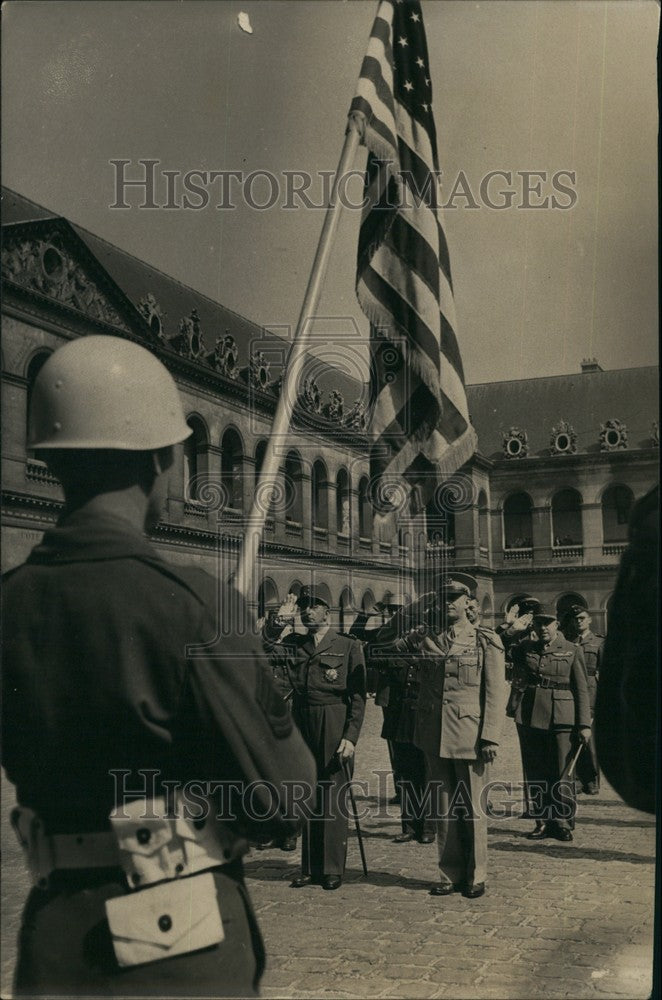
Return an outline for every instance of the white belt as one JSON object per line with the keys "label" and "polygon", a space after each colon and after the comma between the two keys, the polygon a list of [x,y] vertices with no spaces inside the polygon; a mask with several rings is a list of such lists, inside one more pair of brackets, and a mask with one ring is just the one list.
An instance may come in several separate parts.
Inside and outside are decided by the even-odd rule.
{"label": "white belt", "polygon": [[12,813],[11,821],[25,855],[34,885],[43,888],[48,886],[49,877],[54,871],[120,867],[124,870],[129,887],[135,889],[159,882],[186,876],[228,863],[243,854],[242,846],[228,829],[214,820],[213,807],[209,802],[207,815],[199,820],[167,816],[164,799],[138,799],[110,816],[112,831],[91,833],[46,835],[41,819],[30,809],[18,806]]}

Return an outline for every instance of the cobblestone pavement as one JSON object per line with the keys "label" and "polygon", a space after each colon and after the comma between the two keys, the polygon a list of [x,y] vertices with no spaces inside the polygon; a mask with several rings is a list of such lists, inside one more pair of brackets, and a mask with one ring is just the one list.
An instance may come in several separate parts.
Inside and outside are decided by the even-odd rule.
{"label": "cobblestone pavement", "polygon": [[[574,843],[530,842],[523,837],[532,824],[515,817],[490,822],[488,893],[474,902],[458,895],[433,899],[427,891],[437,877],[435,845],[393,844],[400,825],[394,807],[387,810],[384,802],[392,794],[386,745],[379,737],[382,713],[370,701],[358,750],[356,780],[368,782],[367,794],[357,793],[357,802],[372,813],[363,823],[370,875],[363,878],[356,838],[350,837],[347,874],[341,889],[330,894],[315,886],[293,891],[288,883],[297,870],[298,855],[273,850],[251,853],[246,862],[248,881],[265,940],[269,960],[261,991],[266,998],[476,998],[645,998],[651,994],[655,831],[654,818],[625,807],[605,782],[599,797],[581,797]],[[16,932],[26,885],[20,859],[7,828],[7,815],[14,799],[4,788],[3,803],[3,939],[1,996],[9,997]],[[502,750],[492,778],[520,783],[521,773],[515,728],[508,720]]]}

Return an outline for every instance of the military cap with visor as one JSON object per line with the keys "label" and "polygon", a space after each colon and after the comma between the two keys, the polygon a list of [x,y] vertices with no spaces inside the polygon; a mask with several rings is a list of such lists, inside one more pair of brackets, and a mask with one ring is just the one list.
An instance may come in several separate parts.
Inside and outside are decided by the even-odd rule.
{"label": "military cap with visor", "polygon": [[296,605],[300,610],[320,604],[328,608],[330,607],[327,598],[323,596],[319,587],[312,586],[310,587],[303,587],[297,599]]}
{"label": "military cap with visor", "polygon": [[450,595],[465,595],[470,597],[474,595],[477,588],[477,580],[472,576],[468,574],[457,572],[453,573],[439,579],[438,584],[438,591],[445,596]]}

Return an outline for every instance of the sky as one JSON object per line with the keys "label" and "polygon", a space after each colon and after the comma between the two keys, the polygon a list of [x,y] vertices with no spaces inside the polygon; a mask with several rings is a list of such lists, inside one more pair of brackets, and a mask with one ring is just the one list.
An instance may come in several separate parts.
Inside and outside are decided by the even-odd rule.
{"label": "sky", "polygon": [[[81,225],[260,324],[284,331],[295,328],[323,220],[322,208],[287,207],[286,171],[305,171],[314,178],[308,194],[317,205],[323,200],[324,178],[337,168],[350,103],[377,5],[370,0],[254,0],[122,2],[9,2],[2,8],[3,184]],[[657,364],[657,129],[656,54],[659,8],[653,0],[487,0],[422,0],[430,63],[445,218],[455,288],[458,335],[468,384],[576,372],[583,358],[595,356],[605,369]],[[367,325],[354,298],[355,260],[360,211],[347,207],[342,216],[319,309],[321,331],[336,329],[367,339]],[[184,208],[181,176],[192,170],[269,172],[275,188],[259,173],[251,183],[230,182],[233,208],[219,208],[220,182],[208,183],[209,204],[202,208]],[[127,188],[124,210],[116,207],[118,170],[111,160],[127,160],[126,178],[144,177],[143,159],[156,160],[155,208],[140,208],[142,192]],[[541,171],[539,193],[525,194],[526,171]],[[496,174],[482,197],[481,182],[491,171],[510,171],[512,183]],[[560,180],[572,193],[555,192],[553,177],[561,171]],[[176,183],[169,207],[165,171]],[[239,27],[239,12],[247,14],[252,34]],[[366,153],[360,149],[354,167],[364,168]],[[255,208],[276,194],[273,208]],[[348,197],[358,201],[358,189],[349,185]]]}

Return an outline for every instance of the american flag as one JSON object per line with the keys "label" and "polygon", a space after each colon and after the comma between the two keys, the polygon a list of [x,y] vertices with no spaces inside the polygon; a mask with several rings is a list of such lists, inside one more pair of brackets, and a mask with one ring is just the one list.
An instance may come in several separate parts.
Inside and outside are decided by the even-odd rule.
{"label": "american flag", "polygon": [[469,421],[462,363],[456,334],[450,261],[446,239],[440,222],[437,185],[439,174],[428,52],[419,0],[384,0],[380,3],[350,112],[369,151],[365,189],[365,204],[359,238],[356,287],[359,304],[371,323],[371,368],[373,393],[371,463],[374,504],[388,510],[389,486],[405,480],[413,511],[429,501],[436,486],[472,456],[476,446],[475,433]]}

